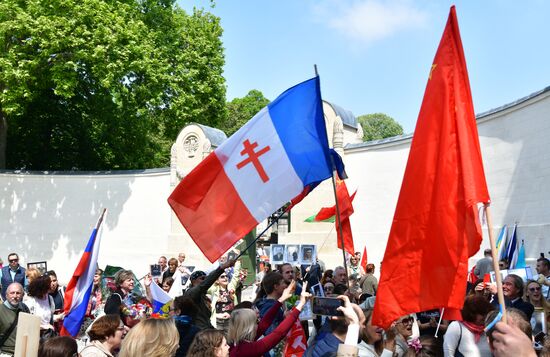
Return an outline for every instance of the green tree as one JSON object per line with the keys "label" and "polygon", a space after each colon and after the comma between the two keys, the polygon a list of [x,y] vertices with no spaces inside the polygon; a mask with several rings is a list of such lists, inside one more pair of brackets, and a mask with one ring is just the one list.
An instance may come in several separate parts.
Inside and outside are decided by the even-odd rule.
{"label": "green tree", "polygon": [[372,114],[362,115],[356,118],[363,127],[363,140],[365,141],[376,140],[403,134],[403,129],[401,125],[388,115],[381,113],[374,113]]}
{"label": "green tree", "polygon": [[219,127],[229,136],[235,132],[254,116],[257,113],[271,101],[265,98],[262,92],[257,90],[251,90],[244,98],[235,98],[226,104],[227,115],[226,121]]}
{"label": "green tree", "polygon": [[0,4],[0,167],[35,169],[76,169],[83,170],[148,168],[168,165],[170,146],[183,126],[192,121],[215,126],[225,120],[225,81],[222,75],[224,60],[221,38],[222,30],[219,19],[208,12],[196,9],[191,15],[176,6],[175,0],[3,0]]}

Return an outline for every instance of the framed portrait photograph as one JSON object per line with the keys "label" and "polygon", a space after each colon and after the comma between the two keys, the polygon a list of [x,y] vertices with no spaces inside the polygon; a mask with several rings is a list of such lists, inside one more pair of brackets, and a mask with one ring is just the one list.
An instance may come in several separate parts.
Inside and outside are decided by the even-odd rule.
{"label": "framed portrait photograph", "polygon": [[298,245],[293,244],[289,244],[285,246],[285,262],[287,263],[294,264],[298,263],[299,259],[299,250],[300,246]]}
{"label": "framed portrait photograph", "polygon": [[153,279],[157,278],[157,279],[161,277],[162,275],[162,270],[160,265],[158,264],[151,264],[150,267],[150,272]]}
{"label": "framed portrait photograph", "polygon": [[301,245],[300,248],[300,264],[310,265],[314,263],[316,260],[316,246],[314,245]]}
{"label": "framed portrait photograph", "polygon": [[271,247],[270,263],[273,265],[278,264],[283,264],[284,262],[285,245],[279,244],[272,244]]}
{"label": "framed portrait photograph", "polygon": [[38,270],[39,271],[41,275],[43,275],[48,271],[47,268],[47,262],[45,261],[41,261],[39,262],[31,262],[27,264],[27,269],[33,268]]}

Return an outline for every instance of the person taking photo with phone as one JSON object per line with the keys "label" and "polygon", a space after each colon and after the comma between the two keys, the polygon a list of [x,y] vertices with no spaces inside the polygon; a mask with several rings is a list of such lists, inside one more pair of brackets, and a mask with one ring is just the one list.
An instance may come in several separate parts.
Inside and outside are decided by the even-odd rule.
{"label": "person taking photo with phone", "polygon": [[304,288],[301,293],[299,303],[289,312],[281,323],[270,333],[259,339],[271,324],[278,312],[284,302],[293,296],[296,282],[292,281],[283,291],[281,295],[271,307],[258,324],[257,319],[259,318],[254,310],[245,308],[232,311],[229,325],[228,340],[230,347],[230,357],[259,357],[273,348],[284,338],[297,319],[305,304],[311,296],[307,291],[307,283],[304,284]]}

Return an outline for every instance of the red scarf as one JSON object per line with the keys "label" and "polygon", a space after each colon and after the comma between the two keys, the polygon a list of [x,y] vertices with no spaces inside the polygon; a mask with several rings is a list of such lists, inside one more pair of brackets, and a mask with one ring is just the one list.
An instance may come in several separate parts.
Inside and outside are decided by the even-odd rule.
{"label": "red scarf", "polygon": [[462,323],[474,336],[476,344],[478,343],[484,331],[484,325],[479,325],[465,321],[462,321]]}

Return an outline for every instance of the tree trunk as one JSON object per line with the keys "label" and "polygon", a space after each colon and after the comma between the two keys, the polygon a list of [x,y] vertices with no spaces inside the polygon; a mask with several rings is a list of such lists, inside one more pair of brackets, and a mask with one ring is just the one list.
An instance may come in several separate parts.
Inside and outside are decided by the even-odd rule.
{"label": "tree trunk", "polygon": [[0,109],[0,169],[5,169],[6,167],[6,157],[7,137],[7,119],[3,112]]}

